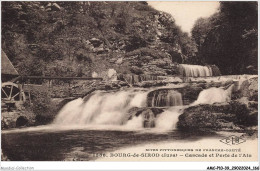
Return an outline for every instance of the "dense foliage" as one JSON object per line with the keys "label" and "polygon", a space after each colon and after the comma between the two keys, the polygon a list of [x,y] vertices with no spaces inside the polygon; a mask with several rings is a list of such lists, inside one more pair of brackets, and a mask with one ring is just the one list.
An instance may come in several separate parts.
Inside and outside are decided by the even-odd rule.
{"label": "dense foliage", "polygon": [[172,73],[167,69],[172,67],[169,63],[175,62],[180,63],[205,64],[214,64],[218,66],[223,74],[234,74],[257,73],[257,2],[221,2],[219,11],[210,17],[198,19],[192,30],[192,37],[182,31],[169,14],[157,11],[144,2],[48,2],[44,1],[38,2],[7,2],[2,2],[2,48],[18,70],[20,74],[35,75],[80,76],[90,76],[93,71],[99,73],[109,68],[113,68],[122,73],[145,73],[154,72],[158,74]]}
{"label": "dense foliage", "polygon": [[162,55],[168,54],[174,57],[176,53],[181,54],[182,58],[195,56],[196,48],[194,43],[188,35],[182,32],[170,15],[158,11],[149,6],[146,2],[47,2],[42,1],[40,2],[2,2],[2,47],[15,66],[21,74],[40,75],[79,76],[90,75],[93,71],[98,72],[108,68],[112,67],[118,70],[127,70],[129,63],[120,65],[115,62],[118,58],[123,58],[133,51],[140,49],[153,49]]}
{"label": "dense foliage", "polygon": [[192,30],[192,35],[198,47],[198,51],[197,60],[205,64],[216,64],[224,74],[257,74],[257,49],[258,31],[257,8],[258,10],[257,2],[221,2],[219,12],[215,14],[208,18],[201,18],[197,20]]}

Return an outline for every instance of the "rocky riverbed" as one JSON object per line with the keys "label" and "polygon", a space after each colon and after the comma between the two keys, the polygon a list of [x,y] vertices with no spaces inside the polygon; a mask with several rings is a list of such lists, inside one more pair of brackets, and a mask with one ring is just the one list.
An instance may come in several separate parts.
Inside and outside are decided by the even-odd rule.
{"label": "rocky riverbed", "polygon": [[[179,134],[177,136],[189,134],[216,135],[222,132],[231,132],[237,134],[241,137],[246,137],[246,139],[255,142],[257,137],[258,127],[258,88],[257,84],[258,80],[258,76],[242,76],[231,77],[223,76],[223,77],[203,79],[197,78],[193,78],[188,81],[181,78],[169,78],[165,79],[149,80],[149,85],[153,84],[153,86],[143,87],[138,86],[141,84],[146,85],[146,81],[141,81],[133,85],[121,80],[117,81],[106,81],[92,84],[86,88],[86,85],[80,84],[74,88],[83,90],[76,96],[72,97],[52,98],[48,109],[45,113],[37,114],[25,107],[8,110],[2,107],[2,130],[8,131],[14,128],[32,127],[41,125],[45,126],[35,128],[36,134],[42,129],[45,139],[49,134],[44,131],[44,129],[48,130],[48,124],[53,123],[50,127],[52,129],[57,127],[64,131],[62,127],[69,125],[74,126],[86,126],[86,124],[98,123],[103,124],[116,124],[111,126],[95,127],[95,129],[116,130],[124,131],[131,130],[147,131],[149,137],[152,132],[157,132],[154,136],[165,136],[165,132],[171,132],[166,134],[166,140],[172,140],[170,134]],[[227,89],[231,87],[230,85],[234,85],[230,99],[224,102],[208,104],[199,104],[193,103],[197,100],[200,93],[210,88]],[[67,106],[70,101],[74,103],[67,113],[59,110]],[[2,162],[10,159],[1,151]],[[14,129],[14,132],[19,131],[26,133],[27,129]],[[79,98],[79,103],[73,100]],[[156,142],[162,139],[157,137]],[[62,131],[56,134],[63,134]],[[75,157],[72,153],[73,161]],[[89,131],[90,128],[84,128]],[[80,137],[83,135],[79,132]],[[11,155],[8,151],[6,154]],[[26,128],[33,130],[34,128]],[[164,132],[162,135],[158,133]],[[82,159],[82,156],[77,157]],[[34,134],[32,132],[32,139]],[[72,140],[77,141],[78,139]],[[130,136],[135,136],[140,134]]]}
{"label": "rocky riverbed", "polygon": [[[246,75],[242,76],[235,76],[231,77],[225,76],[201,79],[199,78],[192,78],[189,80],[179,77],[154,77],[148,76],[120,75],[118,80],[108,80],[101,82],[94,82],[87,86],[81,83],[73,87],[75,92],[78,92],[77,96],[71,97],[66,97],[52,98],[51,102],[52,114],[36,114],[26,108],[16,109],[9,111],[2,109],[2,129],[18,128],[23,127],[47,124],[51,123],[61,108],[68,102],[79,97],[83,97],[86,102],[91,95],[90,94],[98,90],[117,91],[127,89],[130,87],[136,87],[149,89],[149,92],[147,96],[147,107],[135,108],[129,110],[129,120],[133,116],[144,115],[147,120],[145,127],[153,127],[155,122],[152,120],[165,111],[167,107],[167,94],[173,91],[179,92],[182,97],[182,105],[190,105],[197,99],[200,92],[211,87],[227,87],[232,84],[234,84],[234,90],[232,93],[231,101],[223,103],[193,105],[184,109],[183,113],[179,117],[178,128],[184,130],[204,129],[216,130],[226,130],[230,129],[234,130],[249,129],[256,129],[258,116],[258,97],[257,76],[250,76]],[[156,107],[151,103],[154,97],[161,98]]]}

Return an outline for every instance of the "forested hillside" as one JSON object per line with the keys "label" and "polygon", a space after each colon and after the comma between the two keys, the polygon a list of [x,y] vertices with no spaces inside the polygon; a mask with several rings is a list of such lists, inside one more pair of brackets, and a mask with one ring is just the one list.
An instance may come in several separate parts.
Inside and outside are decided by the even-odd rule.
{"label": "forested hillside", "polygon": [[257,31],[257,2],[220,2],[220,7],[218,12],[208,18],[199,18],[192,29],[192,37],[181,31],[180,27],[176,25],[174,18],[169,14],[155,10],[145,2],[41,2],[2,2],[2,48],[13,63],[20,74],[33,75],[74,76],[90,76],[93,72],[100,73],[110,68],[114,69],[120,73],[126,73],[160,75],[172,75],[176,74],[175,64],[184,63],[207,65],[216,64],[220,69],[222,74],[257,74],[257,42],[258,38]]}
{"label": "forested hillside", "polygon": [[256,74],[257,72],[258,36],[258,22],[257,18],[258,12],[258,6],[257,2],[221,2],[219,12],[208,18],[202,18],[198,19],[193,28],[192,32],[192,36],[196,42],[198,48],[197,61],[200,61],[202,63],[212,64],[216,64],[220,69],[223,74]]}
{"label": "forested hillside", "polygon": [[99,73],[109,68],[113,68],[122,73],[148,74],[159,75],[174,74],[174,62],[182,63],[195,56],[197,51],[195,42],[191,40],[187,33],[183,33],[170,15],[156,10],[152,8],[145,2],[36,2],[2,2],[2,48],[18,70],[20,74],[35,75],[70,76],[90,76],[93,71]]}

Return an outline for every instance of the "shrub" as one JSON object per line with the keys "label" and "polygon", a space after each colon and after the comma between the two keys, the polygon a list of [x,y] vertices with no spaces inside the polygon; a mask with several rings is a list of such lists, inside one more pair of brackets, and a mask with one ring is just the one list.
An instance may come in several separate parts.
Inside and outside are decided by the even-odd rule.
{"label": "shrub", "polygon": [[36,115],[36,124],[46,124],[51,122],[55,117],[58,111],[57,107],[51,100],[51,95],[47,88],[42,87],[44,88],[35,89],[30,92],[31,94],[31,105],[27,100],[25,104],[26,109],[32,112]]}

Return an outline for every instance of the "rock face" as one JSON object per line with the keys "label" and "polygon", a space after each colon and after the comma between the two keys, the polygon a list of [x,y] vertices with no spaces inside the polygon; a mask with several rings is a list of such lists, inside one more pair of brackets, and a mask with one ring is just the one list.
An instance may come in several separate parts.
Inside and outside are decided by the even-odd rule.
{"label": "rock face", "polygon": [[[43,27],[54,33],[51,40],[47,39],[47,43],[44,38],[50,34],[40,29],[38,34],[43,36],[37,38],[38,43],[33,46],[25,46],[25,42],[30,41],[31,37],[14,29],[11,21],[7,20],[2,24],[9,28],[13,28],[12,32],[16,33],[17,39],[13,40],[6,39],[5,42],[15,44],[20,48],[16,49],[12,46],[5,46],[7,52],[19,52],[24,58],[29,58],[34,61],[40,58],[44,60],[46,67],[39,67],[39,73],[46,75],[65,76],[90,76],[92,72],[100,73],[100,72],[110,68],[116,69],[117,73],[122,73],[160,75],[173,75],[177,73],[174,63],[183,63],[185,58],[194,56],[197,50],[195,43],[191,38],[182,32],[171,15],[154,9],[147,2],[110,2],[88,2],[88,5],[79,2],[75,2],[67,4],[56,2],[61,8],[65,17],[61,21],[59,17],[55,17],[51,22],[42,22],[35,18],[35,22],[28,26],[27,30]],[[44,20],[48,21],[48,11],[42,11],[39,6],[40,2],[32,6],[27,3],[20,5],[17,1],[8,5],[13,8],[4,10],[5,16],[8,16],[8,11],[22,13],[22,11],[13,7],[17,4],[22,6],[22,9],[29,9],[33,12],[26,15],[24,22],[29,22],[29,18],[41,13]],[[26,74],[31,74],[32,66],[26,68],[21,67],[17,68]],[[12,17],[12,21],[20,20],[19,15]],[[77,15],[76,19],[69,17],[71,13]],[[18,28],[23,28],[23,24],[17,24]],[[22,63],[24,60],[17,59],[17,63]],[[72,7],[77,6],[77,11]],[[44,54],[40,51],[47,51]],[[39,46],[44,43],[44,47]],[[7,31],[2,32],[7,34]],[[24,65],[21,64],[17,67]]]}
{"label": "rock face", "polygon": [[155,118],[156,118],[158,114],[162,113],[165,110],[158,108],[133,108],[128,111],[129,117],[128,121],[129,120],[130,120],[134,117],[139,117],[140,115],[142,116],[143,126],[145,128],[151,128],[155,127]]}
{"label": "rock face", "polygon": [[250,115],[250,111],[249,110],[245,104],[242,104],[236,101],[233,101],[229,103],[208,105],[199,105],[190,107],[186,109],[185,109],[183,114],[179,116],[178,128],[184,130],[213,130],[234,129],[239,129],[246,126],[252,126],[257,124],[257,115]]}
{"label": "rock face", "polygon": [[240,97],[249,97],[247,98],[251,101],[258,101],[258,77],[254,77],[256,78],[253,78],[246,80],[243,82],[242,83],[240,87],[239,93]]}
{"label": "rock face", "polygon": [[[127,54],[125,58],[126,61],[129,62],[130,66],[135,67],[135,69],[132,69],[131,72],[136,74],[157,75],[162,75],[160,76],[167,75],[168,69],[172,70],[174,65],[172,62],[170,54],[166,52],[162,52],[147,48],[141,48]],[[137,70],[136,66],[138,66],[138,70]],[[177,74],[177,69],[176,72]]]}
{"label": "rock face", "polygon": [[239,90],[236,92],[235,93],[237,99],[236,100],[236,101],[245,105],[248,109],[249,110],[248,123],[255,125],[257,125],[258,119],[258,77],[253,77],[242,82],[242,83]]}

